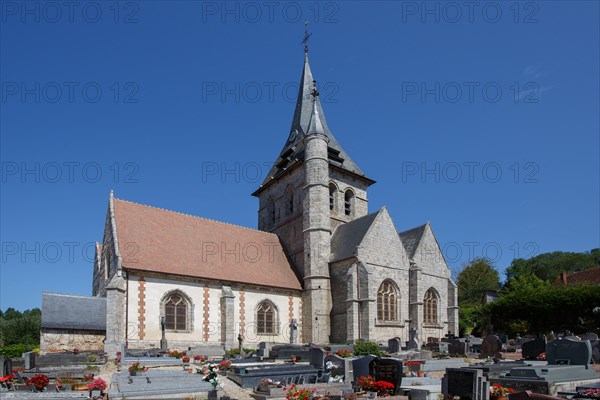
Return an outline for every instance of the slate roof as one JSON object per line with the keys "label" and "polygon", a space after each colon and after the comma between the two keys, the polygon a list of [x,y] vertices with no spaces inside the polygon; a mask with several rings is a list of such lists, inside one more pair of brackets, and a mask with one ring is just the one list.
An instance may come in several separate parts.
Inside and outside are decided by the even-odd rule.
{"label": "slate roof", "polygon": [[41,327],[46,328],[65,329],[94,330],[101,331],[106,330],[106,298],[100,297],[92,297],[42,292],[42,312]]}
{"label": "slate roof", "polygon": [[[286,141],[281,152],[274,165],[259,188],[254,195],[261,191],[261,188],[298,161],[304,159],[304,151],[303,138],[308,133],[313,113],[313,99],[310,93],[313,88],[313,76],[310,67],[307,54],[305,55],[304,66],[300,82],[298,95],[289,136]],[[319,97],[317,97],[316,106],[318,121],[313,121],[323,132],[329,138],[329,163],[364,178],[371,185],[374,181],[366,177],[364,173],[354,162],[341,146],[328,127]]]}
{"label": "slate roof", "polygon": [[425,229],[429,222],[425,224],[405,231],[399,233],[399,236],[409,258],[413,258],[420,242],[423,236]]}
{"label": "slate roof", "polygon": [[339,225],[332,235],[331,242],[331,255],[330,262],[333,262],[355,256],[357,248],[361,243],[366,234],[378,215],[383,210],[381,210],[359,218],[347,223]]}
{"label": "slate roof", "polygon": [[285,254],[278,236],[270,233],[202,218],[113,198],[114,219],[123,268],[240,283],[288,289],[301,290],[301,284]]}

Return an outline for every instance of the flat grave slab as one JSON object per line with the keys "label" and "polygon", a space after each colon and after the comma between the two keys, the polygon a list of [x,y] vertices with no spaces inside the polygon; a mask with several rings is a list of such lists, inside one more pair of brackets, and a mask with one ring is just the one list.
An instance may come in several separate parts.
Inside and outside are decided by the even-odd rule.
{"label": "flat grave slab", "polygon": [[465,367],[469,365],[463,358],[451,358],[447,359],[438,359],[426,360],[425,364],[421,365],[421,370],[426,372],[433,371],[444,371],[448,368],[456,368]]}
{"label": "flat grave slab", "polygon": [[158,396],[171,396],[172,398],[188,396],[201,395],[205,397],[208,392],[213,387],[207,382],[203,381],[203,376],[199,374],[191,374],[180,371],[149,371],[145,375],[141,376],[130,377],[127,372],[123,371],[112,375],[111,384],[108,394],[110,399],[145,398],[158,398]]}
{"label": "flat grave slab", "polygon": [[248,388],[257,387],[262,379],[270,379],[276,382],[278,381],[284,384],[291,384],[316,383],[322,371],[314,366],[306,364],[276,364],[274,365],[266,365],[247,367],[240,367],[234,364],[233,370],[228,372],[227,377],[231,380],[239,385],[243,388]]}
{"label": "flat grave slab", "polygon": [[521,391],[530,390],[533,392],[555,396],[560,392],[573,391],[578,386],[596,382],[600,382],[600,378],[596,372],[590,366],[576,365],[547,365],[545,366],[517,367],[512,369],[509,373],[503,374],[498,378],[490,379],[490,383],[498,383],[503,386],[515,389],[515,391]]}

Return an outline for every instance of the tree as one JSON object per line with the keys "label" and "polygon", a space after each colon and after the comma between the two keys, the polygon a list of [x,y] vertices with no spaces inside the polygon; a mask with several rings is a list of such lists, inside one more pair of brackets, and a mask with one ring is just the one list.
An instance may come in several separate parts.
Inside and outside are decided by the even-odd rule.
{"label": "tree", "polygon": [[539,290],[547,288],[551,285],[550,282],[541,279],[531,272],[527,272],[518,275],[512,278],[506,282],[502,290],[502,294],[507,294],[512,292],[525,291],[532,291]]}
{"label": "tree", "polygon": [[588,252],[579,253],[573,252],[563,252],[559,251],[541,254],[528,259],[517,258],[512,261],[510,266],[506,270],[507,283],[513,278],[523,275],[532,274],[542,280],[549,281],[553,281],[563,272],[571,273],[580,271],[591,268],[600,266],[600,249],[593,249]]}
{"label": "tree", "polygon": [[492,321],[495,327],[502,329],[508,334],[522,333],[539,334],[544,332],[566,330],[581,332],[593,332],[600,333],[600,313],[595,309],[600,302],[600,286],[586,285],[560,286],[546,285],[542,287],[531,285],[516,286],[497,300],[485,306],[485,312],[492,317]]}
{"label": "tree", "polygon": [[484,293],[488,290],[500,290],[500,285],[499,274],[488,259],[482,258],[476,258],[464,267],[458,275],[457,281],[459,306],[481,306]]}
{"label": "tree", "polygon": [[8,308],[3,314],[0,320],[0,343],[5,346],[9,345],[20,344],[35,345],[39,344],[40,339],[41,317],[41,310],[37,308],[27,310],[22,313],[12,308]]}

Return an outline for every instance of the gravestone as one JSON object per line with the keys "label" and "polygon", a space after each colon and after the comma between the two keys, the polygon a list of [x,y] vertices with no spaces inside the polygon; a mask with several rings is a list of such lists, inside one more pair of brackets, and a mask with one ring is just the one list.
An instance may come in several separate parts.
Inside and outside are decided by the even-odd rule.
{"label": "gravestone", "polygon": [[481,347],[481,353],[479,358],[485,358],[489,357],[496,358],[502,358],[502,355],[500,353],[501,346],[498,335],[491,334],[486,336],[482,342]]}
{"label": "gravestone", "polygon": [[483,376],[483,371],[475,369],[461,368],[448,368],[445,375],[442,380],[442,393],[448,397],[445,398],[451,398],[455,396],[459,396],[461,400],[483,400],[487,398],[481,396],[483,390],[484,382],[487,382]]}
{"label": "gravestone", "polygon": [[8,357],[0,356],[0,376],[4,376],[8,375],[12,373],[12,360]]}
{"label": "gravestone", "polygon": [[596,333],[584,333],[586,334],[579,335],[581,341],[582,340],[590,340],[590,342],[600,339]]}
{"label": "gravestone", "polygon": [[418,333],[416,328],[411,328],[409,332],[410,338],[406,345],[407,350],[417,350],[421,347],[420,346],[418,339]]}
{"label": "gravestone", "polygon": [[401,340],[398,336],[394,338],[388,340],[388,351],[390,354],[397,353],[401,350]]}
{"label": "gravestone", "polygon": [[297,345],[277,345],[271,349],[269,358],[282,359],[286,360],[290,360],[292,356],[295,356],[297,361],[305,361],[310,360],[310,348]]}
{"label": "gravestone", "polygon": [[532,337],[523,337],[517,336],[516,341],[516,345],[517,349],[521,349],[523,344],[534,340],[536,338]]}
{"label": "gravestone", "polygon": [[[331,377],[340,376],[344,378],[344,382],[351,382],[353,378],[346,372],[351,372],[351,367],[352,363],[350,359],[340,357],[334,354],[331,354],[326,356],[324,360],[324,364],[325,368]],[[349,364],[350,368],[346,368]]]}
{"label": "gravestone", "polygon": [[439,353],[446,354],[450,353],[449,352],[449,343],[447,342],[440,342],[439,345]]}
{"label": "gravestone", "polygon": [[24,369],[26,370],[30,370],[34,369],[36,365],[35,361],[36,353],[34,352],[27,352],[22,354],[22,355],[24,362]]}
{"label": "gravestone", "polygon": [[352,366],[354,373],[354,381],[357,381],[361,376],[365,376],[369,375],[369,365],[372,360],[377,357],[369,355],[352,360]]}
{"label": "gravestone", "polygon": [[587,365],[591,364],[592,351],[590,342],[586,340],[582,341],[568,338],[556,339],[548,343],[546,347],[546,357],[549,364]]}
{"label": "gravestone", "polygon": [[467,344],[464,340],[456,339],[452,339],[448,344],[448,353],[453,354],[461,355],[463,356],[466,354],[467,350]]}
{"label": "gravestone", "polygon": [[318,347],[311,347],[310,350],[310,365],[314,366],[314,367],[322,369],[324,367],[325,363],[326,353],[322,348]]}
{"label": "gravestone", "polygon": [[595,341],[591,341],[592,355],[592,361],[596,364],[600,363],[600,340],[593,340]]}
{"label": "gravestone", "polygon": [[391,358],[382,358],[378,357],[369,362],[369,375],[373,376],[376,381],[385,381],[394,384],[393,396],[399,393],[403,375],[402,362],[399,360]]}
{"label": "gravestone", "polygon": [[534,339],[529,341],[523,342],[521,346],[522,352],[522,358],[529,360],[534,360],[542,353],[546,351],[546,340],[545,336],[543,337]]}

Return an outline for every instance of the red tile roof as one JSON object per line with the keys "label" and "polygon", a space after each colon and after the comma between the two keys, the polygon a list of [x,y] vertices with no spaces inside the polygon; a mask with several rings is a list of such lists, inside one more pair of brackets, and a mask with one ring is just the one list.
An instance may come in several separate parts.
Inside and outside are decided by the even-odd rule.
{"label": "red tile roof", "polygon": [[301,284],[286,256],[277,235],[265,232],[188,215],[121,200],[115,198],[113,202],[117,236],[123,268],[234,282],[289,289],[301,290]]}
{"label": "red tile roof", "polygon": [[[577,272],[567,275],[567,284],[581,283],[600,284],[600,267],[594,267],[596,268],[591,268],[581,271]],[[560,283],[561,276],[556,280]]]}

